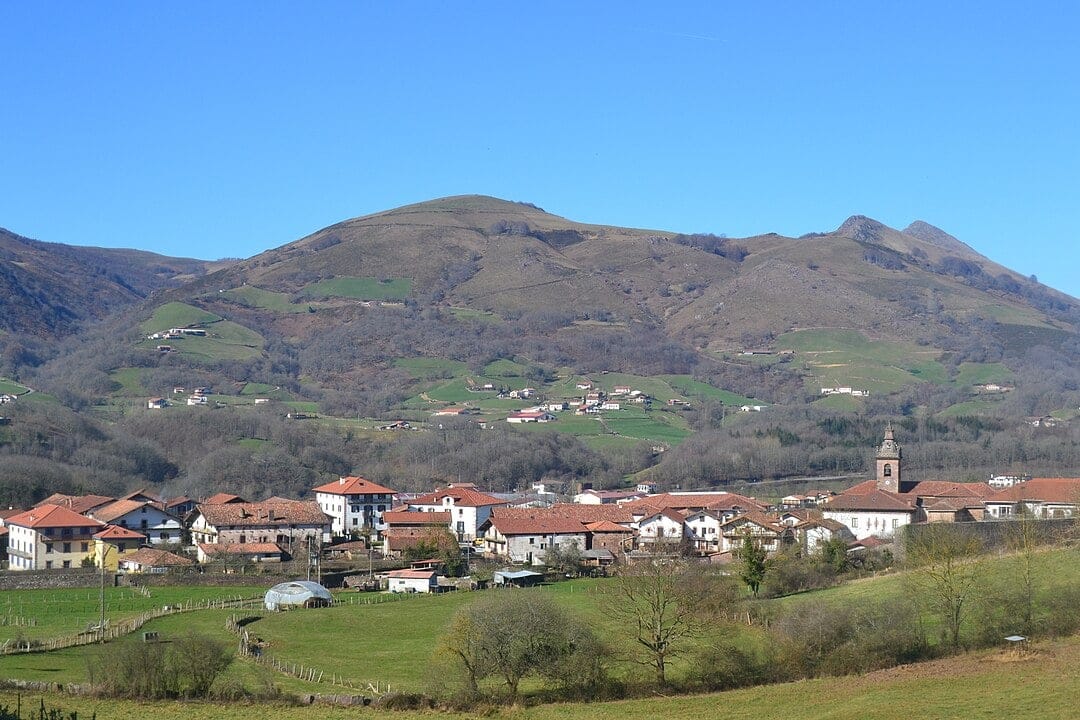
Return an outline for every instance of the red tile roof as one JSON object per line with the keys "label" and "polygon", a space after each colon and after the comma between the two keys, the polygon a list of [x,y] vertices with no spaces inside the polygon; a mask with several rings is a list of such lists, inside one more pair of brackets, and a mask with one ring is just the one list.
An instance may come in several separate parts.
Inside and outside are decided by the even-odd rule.
{"label": "red tile roof", "polygon": [[361,477],[349,476],[314,488],[314,492],[319,492],[340,495],[395,494],[396,491],[377,484]]}
{"label": "red tile roof", "polygon": [[105,529],[93,535],[94,539],[107,540],[126,540],[130,539],[143,540],[147,539],[146,535],[127,528],[114,525],[107,525]]}
{"label": "red tile roof", "polygon": [[451,519],[451,513],[447,512],[397,511],[385,511],[382,516],[383,523],[390,525],[448,525]]}
{"label": "red tile roof", "polygon": [[557,503],[547,508],[496,508],[491,511],[493,516],[508,518],[535,518],[556,517],[571,518],[584,523],[590,523],[602,521],[629,524],[633,522],[633,511],[621,505],[605,504],[598,505],[563,503]]}
{"label": "red tile roof", "polygon": [[244,499],[239,496],[222,492],[221,493],[217,493],[209,497],[200,504],[207,505],[215,505],[235,503],[241,503],[245,502]]}
{"label": "red tile roof", "polygon": [[429,580],[438,573],[432,570],[403,570],[394,570],[387,573],[387,577],[399,579],[420,579]]}
{"label": "red tile roof", "polygon": [[149,548],[143,548],[133,553],[120,557],[119,562],[124,563],[129,563],[153,567],[183,566],[195,564],[193,560],[164,550]]}
{"label": "red tile roof", "polygon": [[216,544],[202,543],[197,546],[207,555],[226,554],[239,554],[243,555],[264,554],[281,554],[284,552],[280,546],[275,543],[220,543]]}
{"label": "red tile roof", "polygon": [[78,496],[55,493],[34,506],[41,507],[45,505],[59,505],[79,514],[83,514],[96,508],[115,501],[114,497],[98,495],[86,495]]}
{"label": "red tile roof", "polygon": [[646,497],[620,504],[640,512],[652,513],[665,508],[670,508],[678,510],[719,509],[730,509],[736,507],[763,510],[765,506],[753,499],[736,493],[718,492],[697,492],[693,493],[665,493]]}
{"label": "red tile roof", "polygon": [[223,526],[246,527],[276,527],[288,525],[325,525],[331,523],[331,518],[324,513],[315,501],[292,501],[294,502],[270,503],[266,502],[258,503],[201,504],[196,507],[196,512],[200,513],[210,525],[217,527]]}
{"label": "red tile roof", "polygon": [[581,521],[570,518],[551,516],[546,517],[520,518],[499,517],[492,516],[487,522],[504,536],[517,535],[581,534],[587,533],[587,529]]}
{"label": "red tile roof", "polygon": [[891,512],[914,512],[914,498],[874,489],[868,492],[852,493],[846,492],[830,499],[828,503],[822,507],[826,510],[884,511]]}
{"label": "red tile roof", "polygon": [[110,523],[121,517],[139,509],[148,504],[146,501],[128,500],[119,500],[117,501],[93,510],[87,514],[96,519],[106,523]]}
{"label": "red tile roof", "polygon": [[104,528],[104,523],[87,517],[62,506],[50,504],[44,504],[11,517],[6,520],[6,525],[10,526],[15,525],[37,529],[74,527],[89,527]]}
{"label": "red tile roof", "polygon": [[588,531],[594,533],[607,533],[611,532],[626,533],[633,533],[632,529],[614,522],[607,520],[601,520],[601,521],[586,523],[585,526]]}
{"label": "red tile roof", "polygon": [[995,493],[986,499],[987,502],[1000,503],[1004,502],[1013,503],[1024,500],[1070,504],[1080,504],[1080,478],[1034,478]]}
{"label": "red tile roof", "polygon": [[471,487],[456,486],[445,488],[419,496],[408,503],[412,507],[426,505],[433,505],[442,506],[444,497],[453,497],[455,506],[468,507],[477,507],[499,505],[506,505],[507,501],[496,498],[481,492]]}

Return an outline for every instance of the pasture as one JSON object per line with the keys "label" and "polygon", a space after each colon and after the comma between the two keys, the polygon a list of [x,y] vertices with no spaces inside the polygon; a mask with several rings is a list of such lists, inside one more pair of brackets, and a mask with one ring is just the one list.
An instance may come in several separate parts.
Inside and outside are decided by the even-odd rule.
{"label": "pasture", "polygon": [[412,278],[392,278],[380,279],[372,277],[348,277],[342,276],[309,284],[303,288],[302,294],[311,297],[336,297],[363,300],[404,300],[411,291]]}

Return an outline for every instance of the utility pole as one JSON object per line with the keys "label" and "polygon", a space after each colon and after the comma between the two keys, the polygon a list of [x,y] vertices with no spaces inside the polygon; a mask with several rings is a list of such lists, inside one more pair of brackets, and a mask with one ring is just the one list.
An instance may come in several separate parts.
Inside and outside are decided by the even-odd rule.
{"label": "utility pole", "polygon": [[105,636],[105,569],[108,552],[112,547],[106,543],[103,543],[103,550],[101,558],[100,589],[100,605],[99,634],[99,642],[104,644]]}

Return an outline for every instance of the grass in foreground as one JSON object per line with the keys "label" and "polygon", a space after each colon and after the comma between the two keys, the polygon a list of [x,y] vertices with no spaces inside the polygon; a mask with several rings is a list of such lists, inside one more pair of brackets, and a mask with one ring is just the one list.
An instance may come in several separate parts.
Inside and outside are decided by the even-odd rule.
{"label": "grass in foreground", "polygon": [[[804,681],[698,696],[664,697],[601,703],[571,703],[501,710],[494,715],[517,720],[623,720],[628,717],[663,717],[669,720],[695,720],[720,713],[729,720],[759,720],[763,718],[851,720],[886,720],[916,717],[944,720],[982,717],[1021,720],[1063,720],[1076,717],[1075,699],[1080,693],[1080,637],[1037,644],[1029,655],[1017,657],[1001,650],[984,651],[915,665],[902,666],[861,676]],[[147,703],[54,695],[44,695],[48,707],[106,720],[152,717],[162,720],[207,720],[264,714],[279,720],[342,720],[349,717],[373,720],[411,720],[433,717],[431,712],[391,712],[323,706],[306,707],[233,705],[169,702]],[[22,708],[36,708],[42,694],[22,694]],[[14,693],[0,694],[0,704],[15,705]],[[478,715],[444,713],[443,718],[466,718]]]}

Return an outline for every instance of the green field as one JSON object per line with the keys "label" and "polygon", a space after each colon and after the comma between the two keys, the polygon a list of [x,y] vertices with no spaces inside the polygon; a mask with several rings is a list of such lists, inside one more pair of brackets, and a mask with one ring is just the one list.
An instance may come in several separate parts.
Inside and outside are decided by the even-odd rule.
{"label": "green field", "polygon": [[252,286],[245,285],[241,287],[224,291],[218,295],[248,307],[266,309],[280,313],[301,313],[308,312],[311,307],[307,304],[299,304],[293,303],[289,294],[274,292]]}
{"label": "green field", "polygon": [[956,403],[936,414],[941,417],[981,416],[989,416],[998,415],[999,411],[1000,398],[996,399],[989,399],[973,400]]}
{"label": "green field", "polygon": [[675,390],[681,393],[687,398],[700,397],[712,400],[718,400],[727,405],[740,406],[746,404],[758,404],[755,400],[729,391],[717,388],[707,383],[695,379],[688,375],[661,375],[657,377],[665,381]]}
{"label": "green field", "polygon": [[164,331],[176,327],[187,327],[202,326],[220,321],[224,319],[219,316],[184,303],[176,302],[170,302],[155,309],[151,317],[139,325],[141,330],[148,334]]}
{"label": "green field", "polygon": [[[64,589],[60,590],[7,590],[0,594],[0,642],[13,638],[39,639],[74,634],[85,630],[88,625],[98,622],[100,611],[99,591],[95,589]],[[149,598],[130,588],[106,587],[106,617],[113,620],[121,620],[162,606],[215,599],[258,596],[264,591],[258,587],[169,587],[151,588]],[[2,676],[5,658],[0,657],[0,674]],[[33,620],[33,625],[15,623]]]}
{"label": "green field", "polygon": [[406,370],[413,378],[422,380],[439,379],[450,377],[459,377],[467,372],[467,366],[464,362],[438,358],[417,357],[413,358],[400,358],[394,362],[394,366]]}
{"label": "green field", "polygon": [[29,392],[29,388],[5,378],[0,378],[0,394],[5,394],[18,396]]}
{"label": "green field", "polygon": [[404,300],[411,291],[412,278],[379,279],[372,277],[337,277],[306,285],[301,294],[312,297],[337,297],[364,300]]}
{"label": "green field", "polygon": [[1001,383],[1013,381],[1014,376],[1012,370],[1000,363],[970,363],[966,362],[960,364],[953,382],[956,386],[961,387],[989,383]]}
{"label": "green field", "polygon": [[121,368],[110,373],[111,379],[119,385],[119,389],[113,394],[123,396],[144,396],[150,394],[149,390],[143,386],[141,379],[142,373],[142,369],[138,368]]}
{"label": "green field", "polygon": [[515,377],[521,377],[527,369],[526,365],[507,359],[500,359],[490,363],[484,367],[483,374],[488,377],[494,378]]}
{"label": "green field", "polygon": [[[493,711],[490,715],[517,720],[622,720],[641,717],[663,717],[672,720],[696,720],[719,713],[732,720],[762,720],[769,717],[790,720],[894,720],[919,717],[937,720],[969,720],[973,718],[1008,718],[1012,720],[1069,720],[1076,717],[1075,699],[1080,693],[1080,639],[1074,638],[1037,644],[1030,656],[1014,658],[997,649],[854,677],[817,679],[696,696],[667,696],[614,702],[564,703]],[[260,710],[255,706],[168,702],[147,703],[45,694],[46,707],[104,720],[125,720],[151,716],[159,720],[217,720],[248,717]],[[471,713],[401,711],[277,705],[262,708],[261,713],[279,720],[429,720],[433,717],[461,720],[478,717]],[[23,693],[19,700],[24,708],[37,708],[41,694]],[[14,708],[17,699],[13,693],[0,695],[0,702]]]}
{"label": "green field", "polygon": [[795,350],[797,363],[801,365],[811,374],[806,383],[807,391],[816,392],[823,387],[847,386],[876,393],[892,392],[904,386],[923,382],[942,383],[949,381],[947,370],[938,360],[940,351],[922,347],[913,343],[870,340],[858,331],[841,329],[792,331],[781,336],[775,342],[777,349]]}

